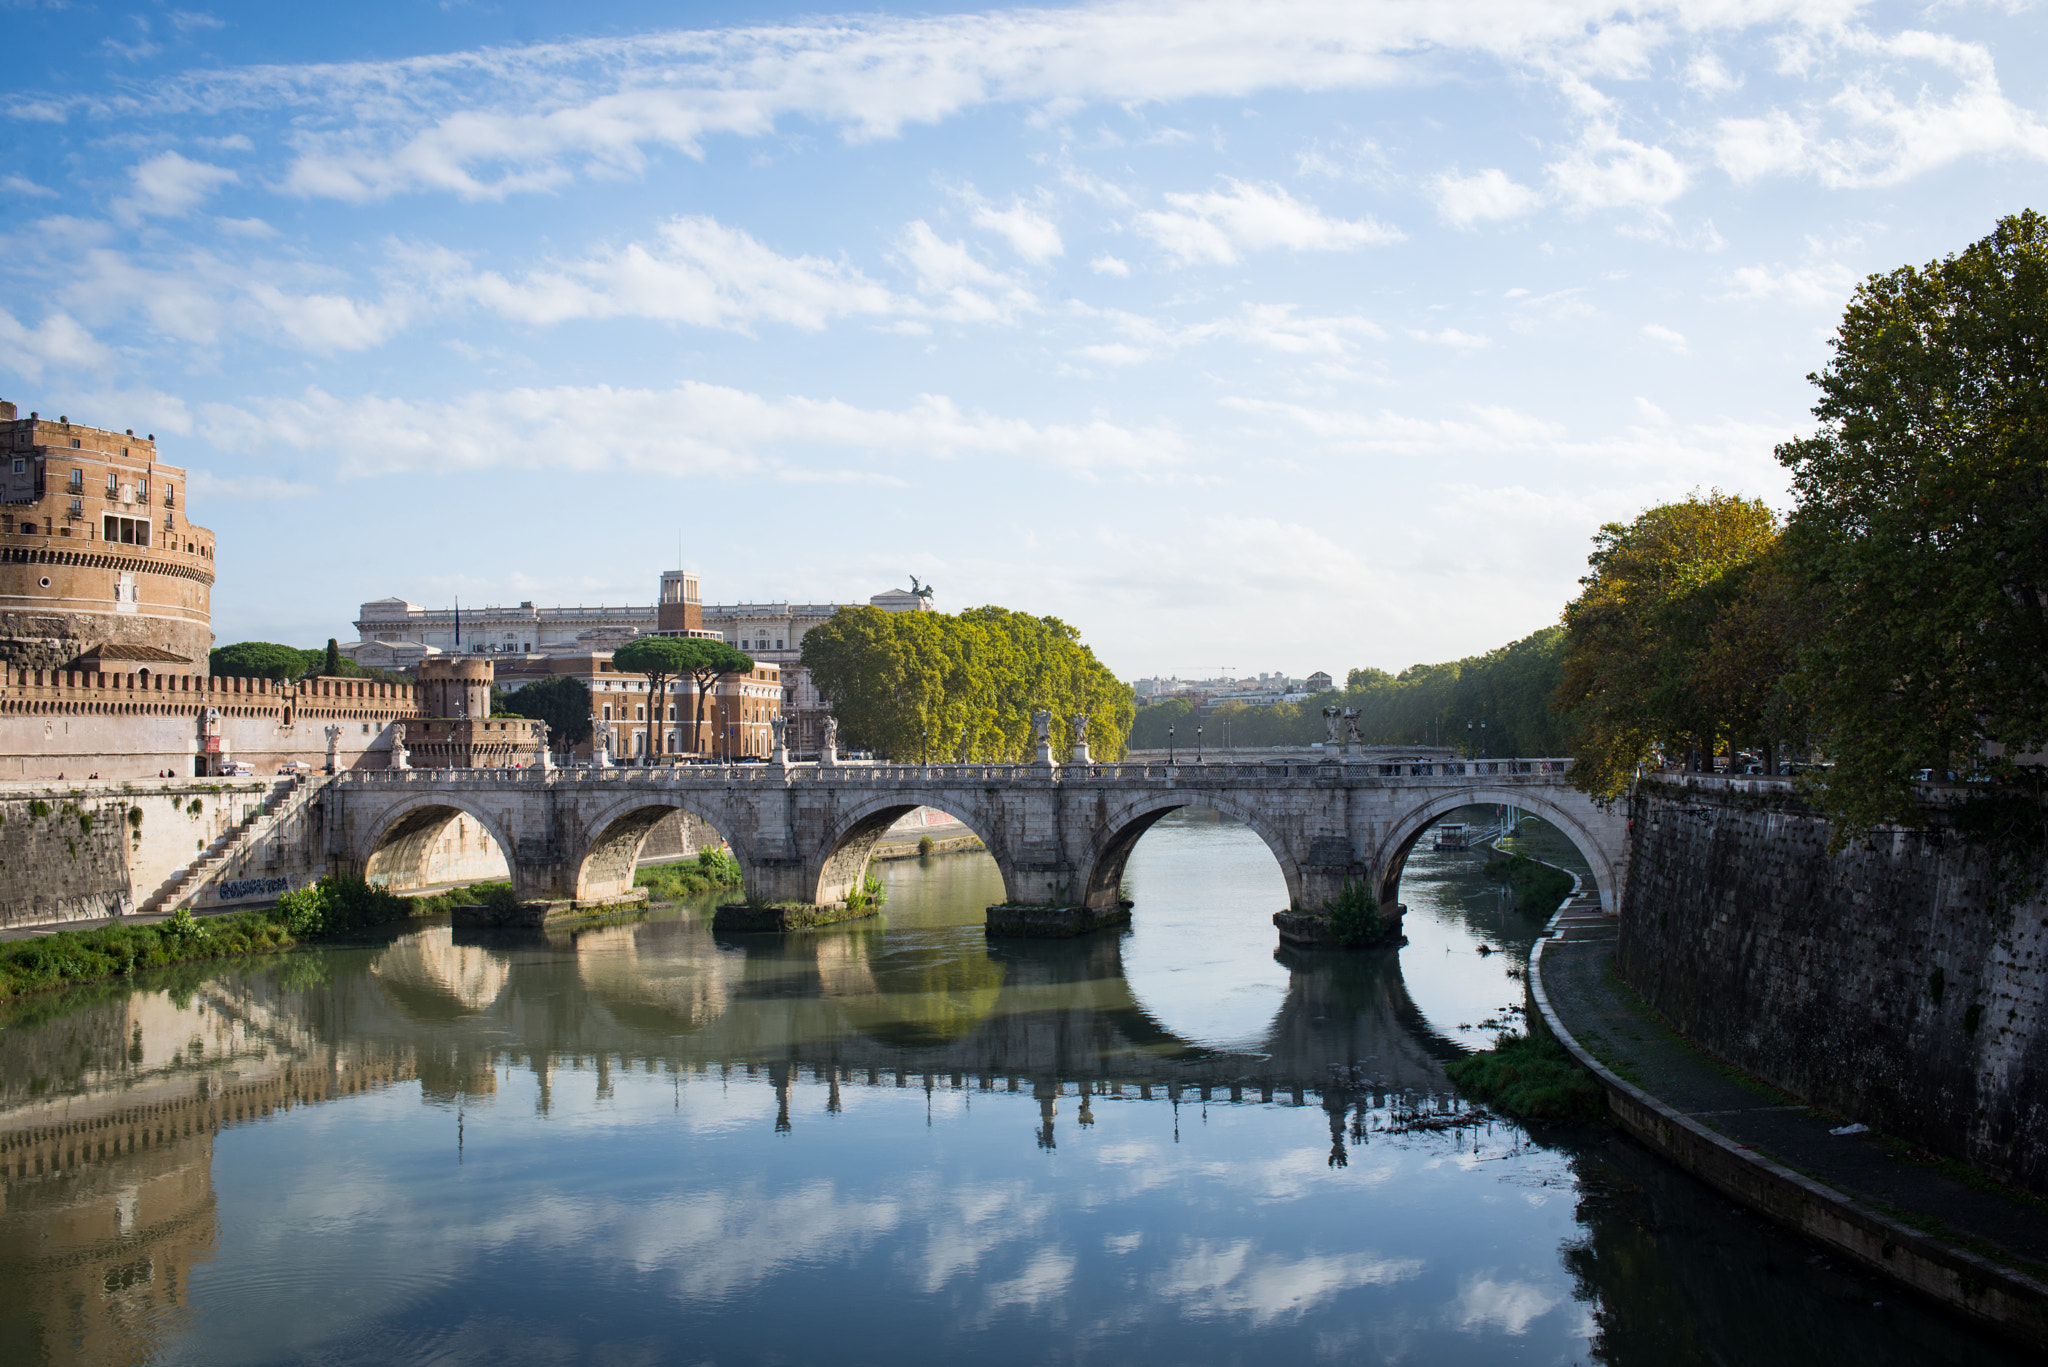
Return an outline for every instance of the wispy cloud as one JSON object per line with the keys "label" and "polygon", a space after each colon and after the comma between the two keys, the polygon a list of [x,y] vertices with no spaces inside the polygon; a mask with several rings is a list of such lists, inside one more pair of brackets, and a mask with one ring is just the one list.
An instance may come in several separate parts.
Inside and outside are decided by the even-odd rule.
{"label": "wispy cloud", "polygon": [[236,171],[206,162],[188,159],[174,151],[165,151],[131,168],[132,193],[115,201],[116,214],[131,221],[147,216],[180,216],[190,212],[220,188],[241,179]]}
{"label": "wispy cloud", "polygon": [[1296,251],[1333,251],[1402,241],[1404,234],[1371,218],[1351,220],[1327,216],[1312,204],[1297,199],[1281,187],[1226,180],[1227,189],[1198,193],[1168,193],[1164,198],[1170,209],[1139,213],[1133,222],[1137,231],[1156,242],[1180,264],[1230,264],[1238,260],[1240,252],[1284,248]]}
{"label": "wispy cloud", "polygon": [[964,411],[943,395],[923,395],[906,408],[890,410],[798,397],[774,398],[729,387],[694,382],[659,390],[600,386],[476,391],[442,402],[365,396],[342,399],[314,387],[295,397],[202,409],[202,431],[222,448],[259,453],[283,448],[333,458],[342,474],[443,473],[499,468],[583,471],[632,468],[677,477],[818,476],[817,459],[855,455],[881,465],[849,468],[895,475],[904,460],[1013,461],[1022,457],[1088,479],[1166,471],[1182,459],[1183,441],[1166,428],[1134,428],[1099,420],[1076,424],[1047,424]]}

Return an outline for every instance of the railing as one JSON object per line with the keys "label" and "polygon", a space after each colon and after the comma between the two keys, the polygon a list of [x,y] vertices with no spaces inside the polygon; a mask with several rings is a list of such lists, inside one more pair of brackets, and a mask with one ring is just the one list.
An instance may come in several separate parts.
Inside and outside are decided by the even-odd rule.
{"label": "railing", "polygon": [[454,782],[491,785],[611,785],[690,788],[819,785],[848,788],[930,785],[1062,783],[1195,783],[1217,785],[1281,779],[1333,781],[1352,778],[1520,780],[1537,784],[1560,782],[1572,763],[1568,758],[1495,759],[1445,762],[1386,764],[1332,758],[1316,760],[1075,764],[1054,767],[1013,763],[927,764],[861,763],[834,765],[806,763],[777,766],[766,764],[685,765],[646,767],[506,768],[349,770],[337,777],[348,785],[433,785]]}

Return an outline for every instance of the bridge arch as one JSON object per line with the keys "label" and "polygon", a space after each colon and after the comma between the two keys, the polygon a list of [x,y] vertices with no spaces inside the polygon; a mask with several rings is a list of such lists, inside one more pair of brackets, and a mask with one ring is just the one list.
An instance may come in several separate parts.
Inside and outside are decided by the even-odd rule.
{"label": "bridge arch", "polygon": [[494,841],[504,860],[514,889],[523,896],[529,893],[512,838],[499,820],[483,806],[467,801],[461,791],[446,791],[410,796],[383,810],[368,831],[355,858],[356,870],[365,879],[400,888],[423,886],[434,847],[450,823],[463,816],[473,820]]}
{"label": "bridge arch", "polygon": [[728,812],[719,804],[690,793],[656,789],[629,793],[601,807],[582,823],[588,837],[570,864],[569,895],[578,901],[599,901],[621,896],[633,889],[635,869],[641,851],[652,828],[672,812],[681,811],[705,823],[724,840],[743,867],[751,868],[750,852],[736,839],[737,832]]}
{"label": "bridge arch", "polygon": [[1269,813],[1255,803],[1244,801],[1229,792],[1200,789],[1183,789],[1144,795],[1113,809],[1098,809],[1096,838],[1082,889],[1078,890],[1085,905],[1096,908],[1113,907],[1119,899],[1121,883],[1130,856],[1142,836],[1164,816],[1186,807],[1207,807],[1239,821],[1258,834],[1279,866],[1286,885],[1290,906],[1301,906],[1305,891],[1300,863],[1284,834],[1274,826]]}
{"label": "bridge arch", "polygon": [[921,806],[947,812],[981,840],[1003,877],[1006,900],[1017,901],[1020,894],[1012,855],[1000,836],[1002,824],[963,801],[959,790],[891,789],[858,798],[839,809],[820,843],[815,868],[805,869],[806,900],[823,905],[842,900],[859,883],[883,834],[903,816]]}
{"label": "bridge arch", "polygon": [[[1389,822],[1386,833],[1373,852],[1371,867],[1375,870],[1382,903],[1395,899],[1405,862],[1419,838],[1437,820],[1462,807],[1491,804],[1512,806],[1544,817],[1565,834],[1593,871],[1604,909],[1618,908],[1622,881],[1626,872],[1626,848],[1614,849],[1591,819],[1599,812],[1590,798],[1580,797],[1577,812],[1533,788],[1473,786],[1438,793]],[[1618,824],[1623,818],[1601,814],[1600,827]]]}

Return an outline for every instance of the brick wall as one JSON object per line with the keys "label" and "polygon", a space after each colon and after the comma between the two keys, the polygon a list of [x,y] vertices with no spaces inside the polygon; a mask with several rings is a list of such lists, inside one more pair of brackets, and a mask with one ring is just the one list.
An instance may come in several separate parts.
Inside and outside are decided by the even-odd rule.
{"label": "brick wall", "polygon": [[2035,1188],[2048,1191],[2048,960],[2048,910],[2041,867],[2016,878],[1933,807],[1924,830],[1880,830],[1869,840],[1830,857],[1828,824],[1790,794],[1712,791],[1658,782],[1644,784],[1631,804],[1632,854],[1618,950],[1622,974],[1676,1029],[1712,1052],[1806,1100]]}

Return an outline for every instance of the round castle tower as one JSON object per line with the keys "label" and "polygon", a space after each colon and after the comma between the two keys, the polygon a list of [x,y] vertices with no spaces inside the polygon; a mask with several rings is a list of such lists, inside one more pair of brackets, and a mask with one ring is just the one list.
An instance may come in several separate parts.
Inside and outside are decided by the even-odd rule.
{"label": "round castle tower", "polygon": [[424,717],[484,720],[491,715],[491,690],[494,678],[494,666],[489,660],[458,657],[429,657],[421,662],[419,674],[422,713]]}

